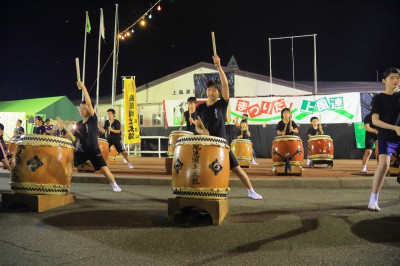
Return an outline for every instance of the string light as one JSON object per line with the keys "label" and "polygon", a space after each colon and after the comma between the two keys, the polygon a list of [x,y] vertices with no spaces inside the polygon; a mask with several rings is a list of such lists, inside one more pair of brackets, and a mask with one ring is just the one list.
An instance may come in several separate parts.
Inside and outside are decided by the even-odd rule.
{"label": "string light", "polygon": [[[151,6],[144,14],[144,15],[137,20],[131,25],[129,27],[122,31],[118,34],[118,38],[124,40],[126,36],[126,38],[131,36],[134,32],[134,28],[133,28],[136,24],[140,22],[140,24],[143,28],[144,27],[146,26],[146,22],[145,17],[148,16],[148,19],[152,19],[152,11],[157,5],[157,11],[161,11],[161,1],[163,0],[158,0],[154,5],[150,4]],[[128,32],[130,31],[131,33]]]}

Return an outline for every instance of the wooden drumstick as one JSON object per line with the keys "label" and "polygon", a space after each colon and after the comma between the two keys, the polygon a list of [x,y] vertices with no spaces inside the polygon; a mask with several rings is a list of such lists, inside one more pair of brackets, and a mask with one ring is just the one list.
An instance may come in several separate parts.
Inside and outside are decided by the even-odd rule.
{"label": "wooden drumstick", "polygon": [[192,117],[190,110],[188,110],[189,116],[189,120],[191,126],[192,124],[192,122],[190,120]]}
{"label": "wooden drumstick", "polygon": [[215,36],[214,32],[211,32],[212,39],[213,51],[214,56],[218,55],[217,54],[216,47]]}
{"label": "wooden drumstick", "polygon": [[290,123],[290,127],[292,127],[292,121],[291,114],[289,118]]}
{"label": "wooden drumstick", "polygon": [[72,138],[70,139],[74,142],[75,141],[75,137],[70,130],[66,127],[64,123],[58,115],[56,118],[56,119],[63,127],[67,132],[67,134]]}
{"label": "wooden drumstick", "polygon": [[[77,80],[79,82],[81,81],[80,74],[79,58],[76,58],[75,60],[76,64]],[[80,90],[82,89],[78,87],[79,91]]]}
{"label": "wooden drumstick", "polygon": [[207,130],[206,129],[200,117],[200,115],[198,118],[200,122],[201,125],[200,126],[203,130]]}

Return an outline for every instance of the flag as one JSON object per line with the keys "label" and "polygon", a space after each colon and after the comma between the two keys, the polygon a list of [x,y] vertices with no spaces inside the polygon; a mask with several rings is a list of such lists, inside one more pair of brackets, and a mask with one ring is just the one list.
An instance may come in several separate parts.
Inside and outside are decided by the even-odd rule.
{"label": "flag", "polygon": [[140,126],[138,114],[137,100],[136,95],[136,91],[135,78],[124,78],[123,82],[124,86],[124,134],[124,140],[125,144],[133,144],[141,142],[140,135]]}
{"label": "flag", "polygon": [[86,32],[90,34],[91,30],[90,19],[89,21],[89,16],[90,15],[86,14]]}
{"label": "flag", "polygon": [[103,14],[103,10],[101,7],[100,11],[101,9],[101,16],[100,29],[101,35],[104,41],[105,39],[105,34],[104,19]]}

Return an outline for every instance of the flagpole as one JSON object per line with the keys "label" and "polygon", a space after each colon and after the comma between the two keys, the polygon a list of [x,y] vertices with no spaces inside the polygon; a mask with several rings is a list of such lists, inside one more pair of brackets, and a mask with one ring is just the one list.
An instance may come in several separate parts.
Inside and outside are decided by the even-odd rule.
{"label": "flagpole", "polygon": [[97,78],[96,97],[96,105],[95,112],[97,113],[99,101],[99,91],[100,65],[100,61],[101,43],[102,34],[103,16],[103,10],[104,9],[100,8],[100,18],[99,31],[98,50],[98,61],[97,74]]}
{"label": "flagpole", "polygon": [[116,89],[116,78],[115,80],[116,72],[116,51],[117,33],[118,14],[118,4],[114,4],[116,5],[115,16],[114,38],[113,60],[113,64],[112,83],[112,96],[111,100],[112,108],[114,108],[115,97]]}
{"label": "flagpole", "polygon": [[[88,19],[88,11],[86,11],[85,29],[84,47],[83,64],[82,81],[84,84],[85,82],[85,75],[86,59],[86,51],[87,35]],[[84,95],[82,90],[82,102],[84,99]]]}

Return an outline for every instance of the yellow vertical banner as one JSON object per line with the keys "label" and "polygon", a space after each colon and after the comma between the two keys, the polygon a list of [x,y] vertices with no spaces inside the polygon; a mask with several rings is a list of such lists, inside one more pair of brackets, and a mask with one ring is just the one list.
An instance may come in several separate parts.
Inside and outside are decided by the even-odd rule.
{"label": "yellow vertical banner", "polygon": [[133,144],[140,143],[141,139],[140,138],[140,133],[137,104],[135,78],[124,78],[124,132],[125,132],[124,136],[124,140],[125,144]]}

